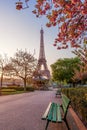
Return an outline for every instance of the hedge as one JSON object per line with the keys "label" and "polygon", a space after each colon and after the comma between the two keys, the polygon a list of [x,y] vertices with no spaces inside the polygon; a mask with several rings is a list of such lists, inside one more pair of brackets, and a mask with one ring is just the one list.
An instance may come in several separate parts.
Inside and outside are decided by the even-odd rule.
{"label": "hedge", "polygon": [[63,93],[69,97],[71,101],[71,105],[80,118],[84,123],[85,124],[87,124],[87,88],[85,87],[81,87],[83,88],[77,87],[79,88],[64,88],[62,89],[62,93]]}

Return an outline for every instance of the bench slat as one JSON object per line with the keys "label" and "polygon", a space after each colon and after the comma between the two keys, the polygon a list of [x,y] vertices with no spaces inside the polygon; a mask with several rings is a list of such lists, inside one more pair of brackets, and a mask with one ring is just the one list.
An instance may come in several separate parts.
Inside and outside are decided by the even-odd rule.
{"label": "bench slat", "polygon": [[55,122],[56,122],[57,118],[56,119],[57,115],[56,117],[57,111],[57,105],[55,103],[53,109],[53,114],[52,121]]}
{"label": "bench slat", "polygon": [[47,120],[51,121],[53,117],[53,111],[54,103],[52,103],[48,114]]}
{"label": "bench slat", "polygon": [[50,108],[52,103],[50,102],[45,112],[42,117],[43,121],[44,120],[46,119]]}
{"label": "bench slat", "polygon": [[60,109],[60,104],[57,104],[57,122],[62,122],[62,119]]}
{"label": "bench slat", "polygon": [[62,106],[64,114],[66,113],[67,109],[64,103],[63,102]]}
{"label": "bench slat", "polygon": [[69,104],[70,100],[70,99],[63,94],[62,95],[62,99],[63,103],[67,109],[67,104]]}
{"label": "bench slat", "polygon": [[67,110],[68,108],[70,103],[70,99],[66,96],[63,94],[62,95],[62,106],[64,114],[65,116],[67,112]]}

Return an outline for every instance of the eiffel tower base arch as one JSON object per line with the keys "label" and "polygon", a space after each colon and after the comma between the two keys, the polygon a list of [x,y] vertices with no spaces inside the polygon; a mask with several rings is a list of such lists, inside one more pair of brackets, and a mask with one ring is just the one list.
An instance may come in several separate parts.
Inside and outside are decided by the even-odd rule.
{"label": "eiffel tower base arch", "polygon": [[40,90],[48,90],[49,83],[49,79],[45,78],[43,78],[43,77],[40,73],[39,74],[37,70],[37,73],[35,70],[33,78],[33,84],[35,87],[36,88]]}

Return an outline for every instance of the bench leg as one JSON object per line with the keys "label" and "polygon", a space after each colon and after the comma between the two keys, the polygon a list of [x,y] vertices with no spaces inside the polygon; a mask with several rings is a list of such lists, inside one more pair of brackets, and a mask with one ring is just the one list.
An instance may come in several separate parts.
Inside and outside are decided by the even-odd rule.
{"label": "bench leg", "polygon": [[67,120],[66,119],[64,120],[68,129],[69,130],[70,130]]}
{"label": "bench leg", "polygon": [[45,130],[47,130],[47,128],[49,123],[48,119],[46,125]]}

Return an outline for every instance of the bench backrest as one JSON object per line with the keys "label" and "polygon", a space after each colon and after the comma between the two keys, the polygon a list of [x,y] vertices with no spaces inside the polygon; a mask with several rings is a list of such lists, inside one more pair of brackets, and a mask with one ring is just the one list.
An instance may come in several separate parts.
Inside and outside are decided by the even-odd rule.
{"label": "bench backrest", "polygon": [[66,119],[66,117],[68,109],[70,103],[70,99],[66,96],[63,94],[62,95],[62,107],[64,115],[64,119]]}

